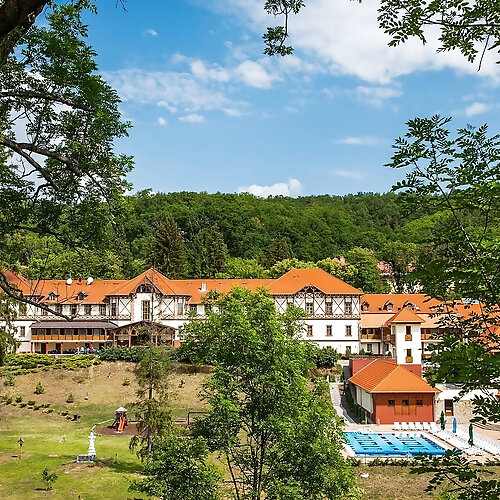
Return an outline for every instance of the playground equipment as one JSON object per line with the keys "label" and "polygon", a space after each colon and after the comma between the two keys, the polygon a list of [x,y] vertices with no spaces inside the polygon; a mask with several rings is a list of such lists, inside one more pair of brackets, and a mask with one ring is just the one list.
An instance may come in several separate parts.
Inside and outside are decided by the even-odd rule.
{"label": "playground equipment", "polygon": [[127,412],[126,408],[122,407],[119,407],[115,412],[115,419],[111,427],[118,431],[119,432],[123,432],[123,431],[127,425]]}

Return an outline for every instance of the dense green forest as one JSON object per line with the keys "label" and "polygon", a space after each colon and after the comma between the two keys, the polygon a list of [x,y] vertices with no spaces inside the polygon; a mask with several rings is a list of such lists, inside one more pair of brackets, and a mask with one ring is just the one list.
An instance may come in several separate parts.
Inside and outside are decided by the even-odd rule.
{"label": "dense green forest", "polygon": [[[99,249],[67,248],[52,237],[19,233],[9,242],[7,260],[25,276],[33,278],[63,278],[79,276],[92,276],[96,278],[126,278],[134,276],[150,266],[156,267],[172,278],[193,277],[276,277],[294,266],[301,267],[317,265],[368,292],[386,290],[376,265],[380,259],[392,263],[398,286],[407,273],[408,264],[416,262],[421,244],[439,218],[439,213],[406,213],[401,195],[364,193],[345,196],[270,197],[265,199],[248,194],[213,194],[184,192],[164,194],[146,190],[122,199],[120,209],[114,211],[112,220],[103,220],[103,225],[109,225],[108,235]],[[345,257],[348,264],[343,265],[331,259]]]}

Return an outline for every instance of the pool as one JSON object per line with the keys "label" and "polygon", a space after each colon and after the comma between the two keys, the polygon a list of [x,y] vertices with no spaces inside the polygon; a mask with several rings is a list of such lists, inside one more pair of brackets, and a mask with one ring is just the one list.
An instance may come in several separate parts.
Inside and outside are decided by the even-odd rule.
{"label": "pool", "polygon": [[357,456],[415,456],[420,454],[437,455],[444,455],[445,449],[423,434],[413,433],[410,435],[403,433],[381,433],[369,432],[349,431],[345,433],[347,443]]}

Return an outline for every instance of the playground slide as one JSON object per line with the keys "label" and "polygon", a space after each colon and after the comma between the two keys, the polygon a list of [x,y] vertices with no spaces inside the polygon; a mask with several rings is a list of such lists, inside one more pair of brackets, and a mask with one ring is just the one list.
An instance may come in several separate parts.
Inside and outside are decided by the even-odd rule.
{"label": "playground slide", "polygon": [[122,432],[124,428],[125,421],[126,420],[122,418],[122,420],[121,418],[119,424],[118,428],[118,432]]}

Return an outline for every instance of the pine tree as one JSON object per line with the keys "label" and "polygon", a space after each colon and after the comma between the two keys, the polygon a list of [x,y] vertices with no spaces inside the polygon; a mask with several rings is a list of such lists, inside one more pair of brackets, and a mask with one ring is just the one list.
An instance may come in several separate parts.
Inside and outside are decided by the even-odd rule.
{"label": "pine tree", "polygon": [[150,264],[157,268],[169,278],[174,279],[184,278],[186,261],[186,257],[183,238],[173,217],[170,215],[157,224],[153,240],[152,240],[149,254]]}
{"label": "pine tree", "polygon": [[276,235],[273,239],[271,246],[269,248],[267,255],[267,267],[269,268],[278,262],[288,259],[293,259],[293,253],[291,248],[286,239],[280,235]]}

